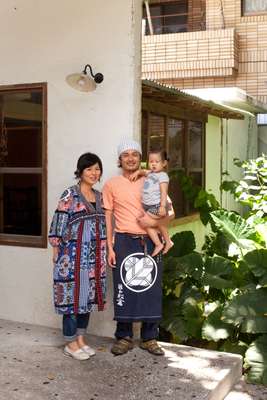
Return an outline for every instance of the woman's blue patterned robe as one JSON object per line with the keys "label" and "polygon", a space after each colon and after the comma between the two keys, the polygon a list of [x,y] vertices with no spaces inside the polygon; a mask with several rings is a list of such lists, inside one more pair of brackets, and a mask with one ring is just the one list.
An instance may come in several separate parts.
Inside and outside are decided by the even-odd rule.
{"label": "woman's blue patterned robe", "polygon": [[85,199],[77,185],[69,188],[62,194],[57,208],[54,214],[49,234],[49,241],[52,246],[59,246],[59,251],[58,256],[54,266],[54,300],[56,312],[60,314],[80,314],[91,312],[97,303],[99,310],[103,310],[105,300],[106,288],[106,233],[105,216],[102,207],[101,193],[95,190],[96,202],[95,207]]}

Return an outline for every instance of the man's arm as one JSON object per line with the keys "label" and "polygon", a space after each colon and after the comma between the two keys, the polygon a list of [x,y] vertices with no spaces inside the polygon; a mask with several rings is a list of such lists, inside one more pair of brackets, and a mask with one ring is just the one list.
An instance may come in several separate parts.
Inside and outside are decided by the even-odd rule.
{"label": "man's arm", "polygon": [[106,223],[107,237],[107,248],[108,254],[107,258],[108,264],[109,266],[114,268],[116,265],[116,256],[113,247],[113,212],[110,210],[105,210]]}

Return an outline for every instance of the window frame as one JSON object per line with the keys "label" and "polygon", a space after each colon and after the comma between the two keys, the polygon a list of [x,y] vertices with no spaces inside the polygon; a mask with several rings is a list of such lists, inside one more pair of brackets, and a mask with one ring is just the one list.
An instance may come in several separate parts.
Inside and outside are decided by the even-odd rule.
{"label": "window frame", "polygon": [[[187,112],[186,114],[182,111],[171,112],[166,112],[166,106],[161,108],[165,108],[165,112],[160,110],[161,107],[157,108],[153,107],[149,107],[147,103],[143,101],[142,114],[146,112],[147,129],[146,151],[148,152],[150,140],[150,122],[151,114],[157,115],[164,118],[164,143],[165,149],[168,154],[169,147],[167,126],[168,128],[168,120],[171,119],[181,120],[183,123],[183,145],[182,152],[184,160],[184,166],[178,170],[183,170],[186,176],[190,176],[190,172],[202,172],[202,188],[205,189],[206,181],[206,126],[207,116],[203,114],[201,116],[200,114],[196,116],[196,113],[192,114]],[[189,128],[188,130],[189,121],[202,123],[202,131],[201,152],[202,168],[190,168],[188,155],[189,153]],[[182,205],[183,215],[176,216],[176,219],[180,219],[188,217],[192,215],[197,214],[197,211],[190,211],[190,206],[188,202],[183,195],[183,207]],[[142,137],[144,133],[142,125]],[[147,159],[147,154],[144,154],[145,158]],[[142,144],[143,142],[143,136],[142,138]]]}
{"label": "window frame", "polygon": [[[152,26],[153,24],[153,20],[158,18],[161,22],[161,26],[162,32],[160,33],[154,33],[155,35],[162,34],[170,34],[170,32],[164,32],[164,27],[166,26],[165,21],[166,18],[173,17],[177,17],[186,16],[187,18],[187,24],[186,22],[187,29],[185,32],[189,31],[188,30],[188,23],[189,13],[188,0],[187,3],[187,12],[184,12],[172,14],[164,14],[164,7],[175,3],[179,4],[179,1],[175,0],[171,2],[167,2],[153,3],[153,2],[149,4],[150,9],[151,8],[156,7],[160,7],[160,13],[159,15],[151,16]],[[145,7],[143,7],[143,19],[145,19],[146,23],[147,25],[148,23],[148,16],[147,16]],[[145,33],[146,37],[150,35],[150,33]],[[179,31],[175,32],[172,33],[179,33]]]}
{"label": "window frame", "polygon": [[27,90],[38,89],[42,91],[42,116],[43,114],[42,123],[42,167],[27,167],[23,168],[17,167],[0,167],[0,173],[34,173],[41,174],[41,195],[42,199],[41,222],[41,236],[23,235],[0,233],[0,245],[5,245],[27,247],[47,248],[47,82],[39,82],[39,83],[4,85],[0,85],[0,94],[4,92],[10,92],[8,93],[23,91]]}
{"label": "window frame", "polygon": [[267,15],[267,10],[265,11],[255,11],[249,12],[245,11],[245,1],[247,0],[241,0],[241,16],[244,17],[254,16]]}

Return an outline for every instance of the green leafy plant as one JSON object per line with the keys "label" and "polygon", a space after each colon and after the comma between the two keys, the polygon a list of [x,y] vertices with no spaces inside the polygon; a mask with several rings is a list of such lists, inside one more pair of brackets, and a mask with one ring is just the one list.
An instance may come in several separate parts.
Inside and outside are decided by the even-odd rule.
{"label": "green leafy plant", "polygon": [[181,186],[186,196],[199,211],[203,224],[210,224],[211,232],[207,237],[201,253],[197,252],[194,235],[189,230],[173,235],[174,246],[164,261],[163,291],[164,295],[162,329],[169,334],[172,341],[197,345],[224,351],[235,352],[244,355],[247,377],[251,381],[267,384],[267,219],[267,159],[263,156],[243,163],[236,159],[235,164],[243,168],[244,177],[240,182],[228,181],[223,183],[222,188],[233,193],[235,200],[246,207],[243,215],[222,209],[213,195],[195,187],[189,177],[184,177],[179,173]]}

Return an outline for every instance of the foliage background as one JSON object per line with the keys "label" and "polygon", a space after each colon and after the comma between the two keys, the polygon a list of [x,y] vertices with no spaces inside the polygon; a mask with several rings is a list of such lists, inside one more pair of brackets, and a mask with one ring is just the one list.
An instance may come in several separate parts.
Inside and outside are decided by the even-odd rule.
{"label": "foliage background", "polygon": [[165,258],[163,288],[164,295],[163,308],[163,320],[161,326],[162,337],[176,343],[181,343],[240,354],[244,356],[244,370],[249,381],[259,383],[267,384],[267,219],[267,158],[263,156],[256,159],[243,162],[235,159],[235,164],[243,169],[243,179],[239,182],[226,180],[220,189],[230,191],[234,196],[236,201],[245,206],[243,215],[223,209],[212,194],[194,186],[189,178],[175,171],[171,174],[178,176],[185,195],[199,212],[202,223],[209,226],[211,233],[207,235],[201,252],[197,252],[194,235],[190,230],[173,235],[174,246]]}

